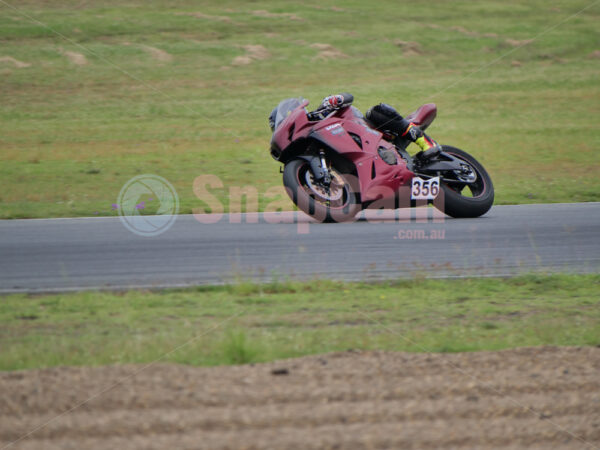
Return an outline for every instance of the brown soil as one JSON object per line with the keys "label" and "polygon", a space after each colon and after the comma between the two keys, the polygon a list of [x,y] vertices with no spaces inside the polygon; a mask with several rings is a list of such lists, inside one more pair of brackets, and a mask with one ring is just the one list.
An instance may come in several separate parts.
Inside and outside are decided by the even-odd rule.
{"label": "brown soil", "polygon": [[413,56],[423,54],[422,49],[420,44],[416,42],[410,41],[405,41],[398,39],[393,40],[393,44],[401,48],[404,56]]}
{"label": "brown soil", "polygon": [[319,10],[327,10],[337,12],[346,12],[347,10],[343,8],[334,6],[328,7],[326,7],[318,5],[305,5],[308,7]]}
{"label": "brown soil", "polygon": [[449,29],[455,31],[456,31],[462,34],[472,37],[480,38],[481,37],[495,38],[499,37],[498,34],[494,33],[480,33],[473,31],[468,30],[463,27],[459,26],[454,26]]}
{"label": "brown soil", "polygon": [[505,39],[505,42],[511,46],[515,47],[519,47],[527,45],[533,42],[535,40],[533,39],[521,40],[509,39]]}
{"label": "brown soil", "polygon": [[246,55],[238,56],[232,61],[232,65],[236,66],[252,64],[251,63],[256,60],[265,60],[270,57],[270,53],[264,46],[260,45],[246,45],[241,47],[246,51]]}
{"label": "brown soil", "polygon": [[232,23],[231,17],[223,16],[210,15],[199,12],[191,12],[187,13],[179,12],[180,13],[176,13],[176,15],[185,15],[202,19],[219,22]]}
{"label": "brown soil", "polygon": [[13,65],[14,67],[19,68],[26,68],[31,66],[31,64],[29,63],[23,62],[9,56],[3,56],[1,57],[0,58],[0,63],[9,63]]}
{"label": "brown soil", "polygon": [[536,448],[595,448],[600,445],[600,348],[530,348],[505,351],[456,354],[420,354],[373,352],[350,352],[301,358],[251,366],[204,368],[170,365],[64,368],[0,373],[0,448],[32,432],[9,448],[14,449],[72,449],[256,448]]}
{"label": "brown soil", "polygon": [[310,45],[310,47],[319,50],[319,53],[312,59],[317,60],[327,60],[334,59],[347,58],[347,55],[337,49],[330,44],[320,43],[315,43]]}
{"label": "brown soil", "polygon": [[590,53],[589,57],[595,59],[600,59],[600,50],[593,51],[595,52]]}
{"label": "brown soil", "polygon": [[63,54],[68,58],[70,62],[76,65],[82,66],[87,64],[88,63],[86,58],[83,54],[75,52],[69,51],[64,51]]}
{"label": "brown soil", "polygon": [[252,11],[252,14],[259,17],[268,18],[285,18],[290,20],[301,21],[303,20],[303,18],[291,13],[272,13],[268,11],[264,10],[254,10],[256,11]]}
{"label": "brown soil", "polygon": [[168,62],[172,61],[173,57],[167,52],[163,50],[153,47],[145,45],[142,45],[142,47],[146,52],[152,56],[152,58],[160,62]]}

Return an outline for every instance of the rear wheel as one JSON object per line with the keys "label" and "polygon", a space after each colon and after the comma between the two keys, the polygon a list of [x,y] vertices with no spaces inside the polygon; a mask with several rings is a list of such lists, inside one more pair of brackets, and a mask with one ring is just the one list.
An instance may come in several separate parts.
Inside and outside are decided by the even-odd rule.
{"label": "rear wheel", "polygon": [[342,222],[352,220],[362,208],[358,200],[358,184],[355,176],[345,172],[341,167],[337,167],[333,162],[329,168],[331,176],[331,182],[328,186],[316,180],[311,170],[309,162],[303,159],[294,159],[285,165],[283,176],[283,183],[289,196],[299,209],[321,222]]}
{"label": "rear wheel", "polygon": [[492,206],[494,199],[494,189],[491,178],[483,166],[472,156],[460,149],[449,146],[442,146],[443,151],[460,160],[464,163],[462,172],[456,171],[452,174],[444,174],[441,184],[444,194],[444,213],[452,217],[459,218],[469,218],[478,217],[486,213]]}

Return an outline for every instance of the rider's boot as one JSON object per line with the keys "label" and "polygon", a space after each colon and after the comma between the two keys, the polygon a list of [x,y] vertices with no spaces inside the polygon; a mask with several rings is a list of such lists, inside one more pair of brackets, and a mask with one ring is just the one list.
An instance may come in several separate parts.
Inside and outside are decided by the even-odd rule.
{"label": "rider's boot", "polygon": [[415,157],[422,160],[428,159],[440,153],[441,147],[432,139],[423,132],[419,127],[412,123],[410,123],[406,129],[402,136],[409,139],[420,147],[421,151],[416,154]]}

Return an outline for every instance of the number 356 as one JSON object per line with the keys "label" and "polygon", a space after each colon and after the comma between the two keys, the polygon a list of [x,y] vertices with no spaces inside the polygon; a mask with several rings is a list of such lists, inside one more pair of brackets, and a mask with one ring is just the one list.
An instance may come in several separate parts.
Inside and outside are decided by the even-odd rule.
{"label": "number 356", "polygon": [[440,186],[438,177],[426,180],[419,178],[414,178],[412,182],[412,188],[411,197],[414,199],[435,199],[439,193]]}

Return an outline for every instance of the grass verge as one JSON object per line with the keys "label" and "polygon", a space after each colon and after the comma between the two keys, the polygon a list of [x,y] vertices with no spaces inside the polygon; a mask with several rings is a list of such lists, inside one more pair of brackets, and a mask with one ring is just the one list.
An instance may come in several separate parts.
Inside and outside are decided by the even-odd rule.
{"label": "grass verge", "polygon": [[195,365],[239,364],[351,349],[377,349],[422,352],[447,352],[503,349],[522,346],[555,345],[600,345],[600,275],[532,275],[508,279],[416,280],[372,284],[319,281],[308,283],[285,282],[262,285],[243,283],[228,286],[152,292],[132,291],[121,293],[89,292],[55,295],[8,295],[0,298],[0,371],[68,365],[100,365],[122,363],[143,363],[156,360]]}

